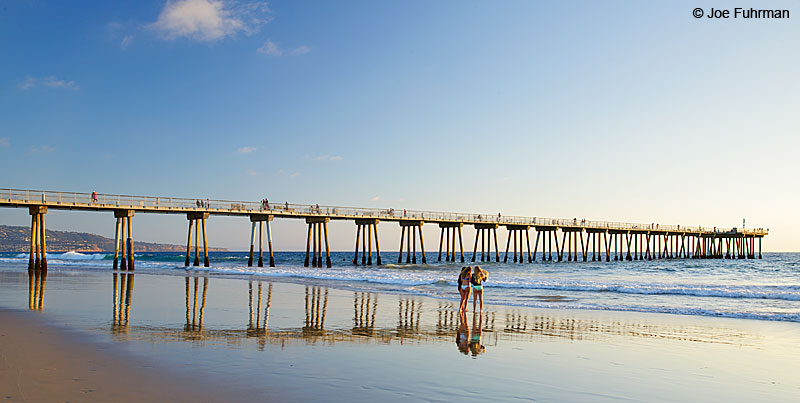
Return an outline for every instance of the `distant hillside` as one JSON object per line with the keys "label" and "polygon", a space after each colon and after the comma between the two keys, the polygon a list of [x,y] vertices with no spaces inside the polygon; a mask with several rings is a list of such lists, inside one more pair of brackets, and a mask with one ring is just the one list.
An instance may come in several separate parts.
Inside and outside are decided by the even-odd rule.
{"label": "distant hillside", "polygon": [[[65,252],[69,251],[86,252],[114,252],[114,240],[99,235],[86,233],[46,230],[47,252]],[[30,228],[21,226],[10,226],[0,225],[0,252],[29,252],[30,246]],[[185,252],[185,245],[163,244],[139,242],[134,239],[134,248],[136,252]],[[228,251],[224,248],[209,248],[210,251]]]}

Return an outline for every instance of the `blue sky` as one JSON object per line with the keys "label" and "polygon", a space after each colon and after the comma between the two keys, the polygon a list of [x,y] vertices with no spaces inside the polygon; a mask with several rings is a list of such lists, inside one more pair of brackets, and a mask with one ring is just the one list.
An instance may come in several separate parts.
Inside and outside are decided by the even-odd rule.
{"label": "blue sky", "polygon": [[[0,187],[149,195],[274,201],[581,218],[734,227],[746,216],[748,225],[770,227],[767,250],[798,250],[798,145],[800,79],[797,73],[800,11],[793,2],[770,2],[769,8],[788,8],[798,16],[788,20],[710,20],[691,17],[694,7],[732,8],[742,4],[682,2],[546,2],[524,1],[484,2],[329,2],[137,1],[70,2],[0,1]],[[185,229],[182,217],[140,216],[136,228],[141,240],[182,243]],[[113,219],[101,214],[51,213],[48,228],[83,230],[111,235]],[[216,245],[245,249],[249,225],[242,220],[215,219]],[[276,222],[276,247],[298,250],[304,246],[304,227],[299,221]],[[355,225],[336,223],[334,249],[349,250]],[[0,223],[23,224],[29,219],[23,210],[2,210]],[[394,245],[399,229],[382,223],[383,244]],[[436,237],[433,226],[425,234]]]}

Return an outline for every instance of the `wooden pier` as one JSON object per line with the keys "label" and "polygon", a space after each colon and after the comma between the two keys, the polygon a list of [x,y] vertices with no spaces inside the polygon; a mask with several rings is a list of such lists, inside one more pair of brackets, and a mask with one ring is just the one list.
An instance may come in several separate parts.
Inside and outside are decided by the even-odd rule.
{"label": "wooden pier", "polygon": [[[365,208],[239,201],[119,195],[11,189],[0,189],[0,207],[28,208],[31,218],[30,270],[47,270],[44,216],[50,210],[106,211],[114,214],[116,221],[113,269],[134,270],[134,249],[132,223],[135,213],[184,214],[189,222],[185,265],[200,266],[199,250],[201,228],[205,268],[210,266],[206,222],[211,216],[246,216],[251,221],[249,266],[264,267],[263,238],[265,225],[270,267],[276,266],[272,241],[271,223],[275,218],[304,220],[308,226],[305,266],[322,267],[323,243],[325,250],[325,266],[331,267],[328,221],[335,220],[353,221],[356,225],[354,264],[359,264],[359,243],[361,247],[360,265],[373,265],[372,243],[374,239],[377,266],[382,265],[377,224],[381,221],[400,223],[401,235],[398,263],[402,263],[404,248],[406,253],[405,263],[416,264],[419,249],[422,264],[427,264],[422,229],[425,224],[438,225],[440,229],[438,261],[442,260],[443,250],[447,262],[465,262],[462,226],[471,225],[477,230],[471,260],[475,263],[480,242],[480,262],[491,262],[494,245],[494,262],[500,262],[497,228],[504,227],[508,235],[503,261],[516,263],[520,264],[534,262],[541,246],[541,261],[591,261],[628,261],[687,258],[702,259],[762,259],[762,238],[769,234],[766,228],[753,229],[632,223],[550,218]],[[258,260],[254,262],[254,246],[256,231],[258,235]],[[194,230],[194,261],[190,260]]]}

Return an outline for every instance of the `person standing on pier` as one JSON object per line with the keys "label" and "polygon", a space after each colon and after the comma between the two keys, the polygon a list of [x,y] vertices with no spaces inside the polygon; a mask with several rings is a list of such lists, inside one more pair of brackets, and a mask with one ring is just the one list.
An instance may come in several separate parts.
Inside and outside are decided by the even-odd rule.
{"label": "person standing on pier", "polygon": [[91,196],[93,205],[94,204],[96,204],[98,200],[97,193],[96,191],[93,191]]}

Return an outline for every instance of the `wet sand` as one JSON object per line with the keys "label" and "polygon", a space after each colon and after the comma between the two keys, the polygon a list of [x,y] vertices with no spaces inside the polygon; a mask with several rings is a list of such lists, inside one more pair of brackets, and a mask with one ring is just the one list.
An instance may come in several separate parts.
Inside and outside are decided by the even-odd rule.
{"label": "wet sand", "polygon": [[[52,396],[69,393],[73,400],[104,400],[102,393],[114,400],[148,398],[190,400],[181,390],[201,391],[210,388],[229,400],[256,399],[260,400],[437,401],[502,401],[525,400],[552,401],[795,401],[800,394],[800,376],[795,369],[800,356],[800,324],[629,312],[535,309],[487,304],[482,314],[456,312],[457,302],[405,294],[373,293],[327,287],[327,282],[294,283],[228,278],[194,272],[185,276],[138,274],[134,275],[63,270],[50,272],[45,281],[22,272],[0,272],[0,306],[31,311],[15,314],[42,318],[38,323],[3,314],[0,319],[16,338],[12,343],[3,342],[3,354],[13,356],[17,344],[36,349],[39,361],[24,362],[19,354],[2,369],[12,375],[19,370],[45,372],[50,355],[64,363],[76,359],[77,376],[60,364],[42,380],[23,378],[23,393],[43,383]],[[58,337],[29,344],[23,335],[43,324],[73,328],[74,337]],[[4,372],[3,390],[16,390],[17,374],[8,382]],[[84,391],[95,390],[90,398]]]}
{"label": "wet sand", "polygon": [[196,401],[221,402],[240,397],[230,391],[224,393],[161,368],[157,368],[150,362],[115,352],[113,345],[88,341],[84,335],[46,323],[44,319],[34,314],[0,308],[0,392],[2,399],[13,401],[51,402],[56,401],[140,402],[149,401]]}

